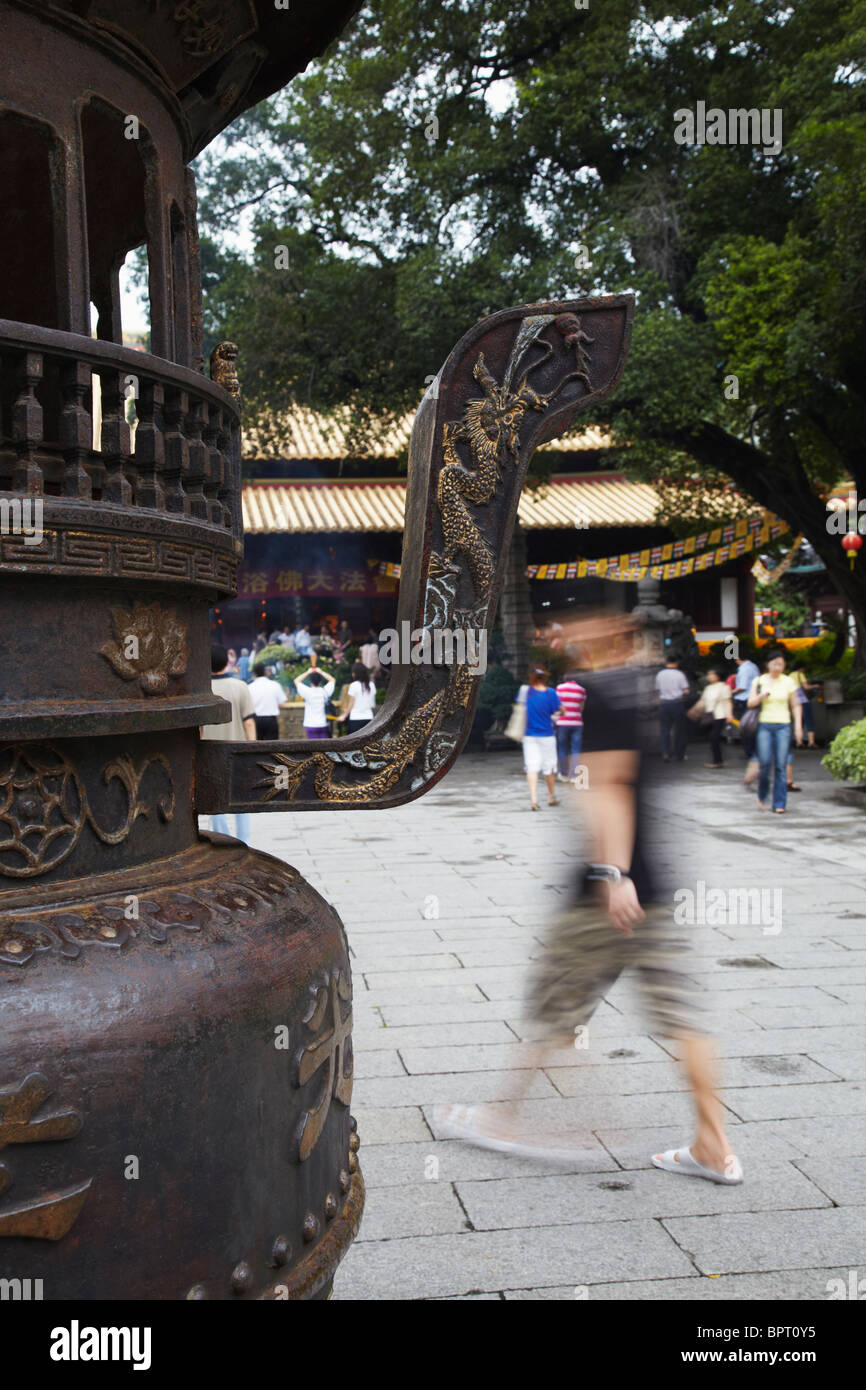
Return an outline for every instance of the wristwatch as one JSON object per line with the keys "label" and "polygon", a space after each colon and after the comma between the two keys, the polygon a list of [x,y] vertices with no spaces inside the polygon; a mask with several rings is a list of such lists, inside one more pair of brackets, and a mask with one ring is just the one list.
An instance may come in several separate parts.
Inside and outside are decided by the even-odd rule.
{"label": "wristwatch", "polygon": [[603,881],[615,884],[629,877],[627,873],[621,870],[617,866],[606,864],[590,864],[586,875],[587,881]]}

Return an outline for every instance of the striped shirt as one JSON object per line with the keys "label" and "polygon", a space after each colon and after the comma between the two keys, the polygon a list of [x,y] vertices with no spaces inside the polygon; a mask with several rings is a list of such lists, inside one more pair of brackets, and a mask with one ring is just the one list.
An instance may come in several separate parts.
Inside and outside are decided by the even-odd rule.
{"label": "striped shirt", "polygon": [[559,727],[577,727],[583,724],[582,713],[586,697],[586,690],[574,680],[567,680],[556,686],[556,692],[559,697],[562,707],[562,711],[557,722]]}

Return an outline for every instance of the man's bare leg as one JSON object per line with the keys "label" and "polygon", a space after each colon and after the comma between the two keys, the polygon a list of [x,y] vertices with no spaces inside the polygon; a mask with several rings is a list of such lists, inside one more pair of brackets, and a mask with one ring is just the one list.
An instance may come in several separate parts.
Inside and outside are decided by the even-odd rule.
{"label": "man's bare leg", "polygon": [[542,1148],[547,1137],[539,1134],[538,1130],[520,1119],[519,1111],[535,1074],[549,1066],[562,1065],[562,1059],[557,1054],[568,1053],[574,1048],[574,1036],[567,1034],[541,1042],[526,1043],[525,1067],[516,1068],[510,1073],[508,1086],[501,1099],[475,1108],[475,1121],[485,1135],[514,1142],[536,1143]]}
{"label": "man's bare leg", "polygon": [[692,1090],[698,1117],[697,1139],[689,1148],[696,1161],[719,1172],[725,1172],[727,1161],[732,1151],[725,1132],[722,1106],[715,1087],[713,1044],[709,1038],[701,1036],[681,1037],[683,1051],[682,1062]]}

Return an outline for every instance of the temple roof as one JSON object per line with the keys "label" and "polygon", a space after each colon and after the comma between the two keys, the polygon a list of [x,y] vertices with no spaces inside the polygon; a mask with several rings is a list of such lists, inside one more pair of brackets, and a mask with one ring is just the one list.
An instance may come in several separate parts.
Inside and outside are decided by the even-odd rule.
{"label": "temple roof", "polygon": [[[401,532],[404,528],[406,479],[360,480],[304,480],[243,483],[242,493],[244,527],[246,534],[365,532]],[[528,529],[586,529],[653,525],[659,501],[651,485],[627,481],[621,474],[555,476],[534,490],[524,490],[519,501],[519,520]]]}

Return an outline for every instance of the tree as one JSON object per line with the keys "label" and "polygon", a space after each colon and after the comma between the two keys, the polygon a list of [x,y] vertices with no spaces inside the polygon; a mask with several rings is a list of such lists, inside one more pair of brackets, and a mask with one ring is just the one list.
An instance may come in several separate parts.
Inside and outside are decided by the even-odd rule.
{"label": "tree", "polygon": [[[379,415],[387,420],[412,405],[464,329],[487,310],[520,301],[632,288],[638,301],[631,355],[620,389],[603,410],[617,446],[617,462],[636,476],[671,482],[727,480],[806,534],[866,633],[866,560],[850,570],[819,494],[845,477],[866,497],[866,389],[861,349],[866,267],[864,68],[866,0],[818,0],[794,8],[781,0],[661,3],[609,0],[578,11],[569,0],[383,0],[360,14],[327,60],[233,126],[226,150],[201,156],[202,216],[213,236],[249,216],[257,249],[251,265],[238,258],[219,292],[223,327],[242,346],[245,393],[262,416],[293,397],[327,410],[351,401],[362,443]],[[700,127],[700,111],[710,115],[707,144],[680,144],[688,111]],[[294,273],[273,268],[277,244],[294,252]],[[738,143],[714,142],[735,132]]]}

